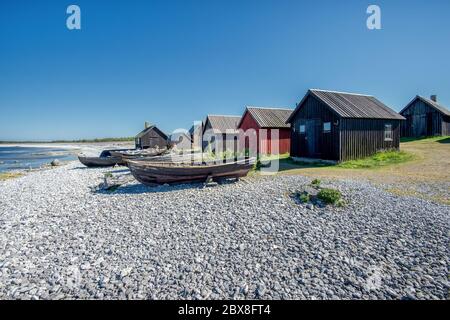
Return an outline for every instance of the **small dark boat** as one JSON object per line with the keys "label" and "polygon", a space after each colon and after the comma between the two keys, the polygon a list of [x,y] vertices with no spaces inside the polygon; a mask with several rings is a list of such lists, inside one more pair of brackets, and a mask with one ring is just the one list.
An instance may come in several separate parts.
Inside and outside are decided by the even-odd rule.
{"label": "small dark boat", "polygon": [[230,178],[238,178],[246,176],[253,166],[255,162],[255,158],[242,160],[227,163],[207,162],[194,163],[168,162],[138,161],[128,161],[128,166],[133,176],[140,182],[146,185],[152,186],[162,184],[169,184],[214,181]]}
{"label": "small dark boat", "polygon": [[119,164],[126,165],[127,161],[142,158],[146,158],[160,156],[167,152],[167,149],[148,149],[138,150],[134,149],[136,150],[118,151],[111,151],[111,156],[120,158],[120,160]]}
{"label": "small dark boat", "polygon": [[114,166],[119,163],[121,159],[117,157],[87,157],[80,155],[79,154],[78,158],[81,163],[88,167],[110,167]]}
{"label": "small dark boat", "polygon": [[88,157],[81,155],[78,156],[79,161],[83,164],[88,167],[111,167],[117,165],[115,164],[120,164],[122,158],[118,157],[112,156],[111,152],[125,152],[130,149],[119,149],[115,150],[103,150],[99,157]]}

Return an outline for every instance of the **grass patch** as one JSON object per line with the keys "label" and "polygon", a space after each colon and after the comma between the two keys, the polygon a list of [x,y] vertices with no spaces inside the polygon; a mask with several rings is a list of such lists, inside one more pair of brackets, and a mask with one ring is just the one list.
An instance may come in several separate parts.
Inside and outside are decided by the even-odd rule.
{"label": "grass patch", "polygon": [[314,161],[297,161],[292,158],[293,157],[289,157],[285,159],[281,159],[280,163],[285,163],[291,165],[293,165],[299,167],[313,168],[318,167],[318,168],[323,167],[331,167],[335,166],[335,164],[327,163],[328,162]]}
{"label": "grass patch", "polygon": [[339,164],[336,166],[340,168],[353,169],[368,169],[380,167],[395,164],[403,163],[411,160],[415,157],[411,154],[403,151],[383,151],[375,154],[374,156],[362,159],[347,161]]}
{"label": "grass patch", "polygon": [[286,154],[274,154],[270,155],[264,154],[266,155],[261,155],[260,154],[259,159],[264,162],[269,161],[277,160],[281,160],[290,158],[290,154],[288,153],[284,153]]}
{"label": "grass patch", "polygon": [[311,182],[311,186],[315,187],[319,187],[321,183],[321,180],[317,179],[315,179]]}
{"label": "grass patch", "polygon": [[3,181],[16,178],[23,176],[23,174],[21,173],[0,173],[0,181]]}
{"label": "grass patch", "polygon": [[400,139],[401,144],[402,143],[413,142],[435,142],[446,143],[450,143],[450,136],[434,136],[430,137],[404,137]]}
{"label": "grass patch", "polygon": [[105,174],[104,172],[104,177],[107,178],[113,178],[113,174],[110,172],[106,172]]}

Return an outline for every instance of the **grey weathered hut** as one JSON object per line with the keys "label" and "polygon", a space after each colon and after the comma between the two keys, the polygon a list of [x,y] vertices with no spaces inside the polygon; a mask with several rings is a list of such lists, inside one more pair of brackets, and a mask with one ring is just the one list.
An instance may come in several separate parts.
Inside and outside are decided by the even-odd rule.
{"label": "grey weathered hut", "polygon": [[189,134],[192,146],[191,145],[192,149],[201,149],[202,147],[202,141],[204,124],[203,121],[195,121],[193,125],[189,130]]}
{"label": "grey weathered hut", "polygon": [[286,122],[291,124],[291,157],[322,159],[326,160],[343,161],[370,156],[380,150],[393,149],[399,149],[400,137],[400,123],[404,118],[372,96],[357,94],[311,89],[307,93]]}
{"label": "grey weathered hut", "polygon": [[[237,151],[237,141],[239,132],[238,127],[241,118],[240,116],[218,115],[208,115],[204,123],[203,130],[203,149],[205,150],[209,144],[214,145],[214,143],[219,136],[222,140],[223,147],[223,151],[227,151],[226,150],[227,145],[233,145],[233,150],[227,150],[230,151]],[[217,151],[215,148],[211,151]]]}
{"label": "grey weathered hut", "polygon": [[145,129],[138,134],[135,138],[135,144],[137,149],[157,148],[166,148],[168,145],[168,136],[154,125],[151,125],[147,123],[145,125]]}
{"label": "grey weathered hut", "polygon": [[437,96],[434,95],[429,99],[418,95],[399,113],[406,118],[401,127],[401,133],[402,137],[440,136],[450,135],[450,111],[445,107],[437,102]]}

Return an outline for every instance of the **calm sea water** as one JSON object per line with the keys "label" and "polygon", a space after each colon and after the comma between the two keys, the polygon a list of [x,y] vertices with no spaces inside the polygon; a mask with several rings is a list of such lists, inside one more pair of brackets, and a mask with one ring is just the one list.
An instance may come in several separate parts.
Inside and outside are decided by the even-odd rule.
{"label": "calm sea water", "polygon": [[52,160],[57,159],[63,161],[76,159],[75,155],[72,151],[58,148],[36,147],[4,147],[0,146],[0,172],[2,172],[20,169],[38,168],[45,164],[49,164]]}

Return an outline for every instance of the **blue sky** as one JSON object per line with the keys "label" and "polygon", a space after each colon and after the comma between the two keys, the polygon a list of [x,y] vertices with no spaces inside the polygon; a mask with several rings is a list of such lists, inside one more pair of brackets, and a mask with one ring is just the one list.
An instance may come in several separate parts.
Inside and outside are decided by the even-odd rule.
{"label": "blue sky", "polygon": [[[189,128],[194,120],[201,120],[208,114],[242,114],[246,105],[294,107],[309,87],[372,94],[398,111],[417,94],[425,95],[436,94],[442,104],[450,106],[450,1],[398,0],[380,1],[220,0],[102,1],[98,0],[44,1],[1,0],[0,5],[0,140],[61,139],[131,136],[141,130],[146,119],[168,132],[178,128]],[[368,30],[366,26],[366,8],[371,4],[380,5],[382,13],[382,30]],[[66,9],[72,3],[81,7],[82,30],[69,31],[66,27]]]}

